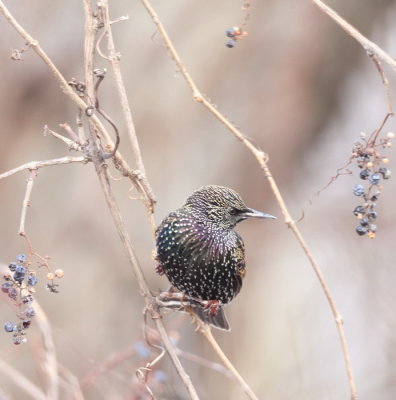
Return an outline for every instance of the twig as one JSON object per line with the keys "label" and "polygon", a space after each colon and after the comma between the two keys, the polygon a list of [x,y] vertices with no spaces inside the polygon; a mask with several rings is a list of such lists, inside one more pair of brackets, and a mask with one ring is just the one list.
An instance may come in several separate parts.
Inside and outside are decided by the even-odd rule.
{"label": "twig", "polygon": [[25,170],[32,171],[37,170],[44,167],[50,166],[67,164],[74,163],[86,163],[90,160],[86,157],[80,156],[78,157],[64,157],[56,159],[37,161],[32,161],[28,162],[10,170],[0,174],[0,180],[8,177]]}
{"label": "twig", "polygon": [[66,381],[62,383],[66,388],[68,394],[65,398],[65,400],[69,399],[72,400],[84,400],[84,396],[81,389],[78,378],[66,367],[58,363],[58,368],[60,376]]}
{"label": "twig", "polygon": [[338,24],[345,31],[356,40],[357,40],[368,54],[373,54],[381,60],[387,63],[396,73],[396,60],[392,57],[386,52],[373,42],[369,40],[364,36],[355,28],[344,19],[336,12],[320,0],[311,0],[320,10],[326,14]]}
{"label": "twig", "polygon": [[388,114],[392,115],[393,116],[394,115],[393,108],[393,103],[392,96],[389,84],[389,82],[382,68],[381,63],[377,56],[376,55],[372,53],[368,53],[369,56],[372,60],[376,68],[380,75],[386,93],[387,103]]}
{"label": "twig", "polygon": [[[255,146],[225,117],[216,108],[212,103],[202,96],[198,88],[183,64],[157,14],[148,0],[141,0],[141,1],[155,24],[163,39],[167,50],[192,92],[193,99],[199,102],[203,105],[240,141],[241,141],[254,156],[268,181],[272,191],[278,203],[285,220],[285,222],[292,231],[300,244],[316,275],[326,297],[334,318],[339,336],[347,374],[350,391],[351,399],[355,400],[357,396],[355,382],[353,376],[349,353],[344,330],[342,317],[337,307],[320,269],[291,216],[281,195],[277,185],[267,165],[268,158],[266,154]],[[215,340],[209,342],[214,346]],[[396,66],[396,62],[392,59],[392,63]],[[385,53],[388,59],[391,57]],[[383,51],[379,49],[382,56]]]}
{"label": "twig", "polygon": [[108,0],[102,0],[101,2],[102,16],[104,25],[104,29],[107,36],[107,43],[109,52],[109,56],[105,58],[111,63],[115,81],[123,113],[126,123],[128,136],[135,159],[137,167],[139,172],[140,182],[143,188],[143,192],[147,201],[149,202],[148,207],[152,226],[155,225],[152,216],[156,200],[154,194],[147,178],[138,140],[127,95],[120,68],[120,56],[116,53],[110,22],[109,13]]}
{"label": "twig", "polygon": [[27,209],[30,205],[30,198],[34,183],[34,179],[37,175],[37,171],[31,171],[31,175],[28,179],[27,181],[27,185],[24,199],[23,201],[21,214],[20,225],[18,234],[22,236],[25,236],[25,223],[26,219]]}
{"label": "twig", "polygon": [[232,374],[236,379],[248,397],[253,400],[258,400],[258,398],[236,369],[232,363],[227,357],[213,336],[209,325],[201,324],[200,329],[201,332],[205,337],[211,345],[217,355],[226,367]]}
{"label": "twig", "polygon": [[36,400],[48,400],[48,399],[43,391],[31,381],[22,374],[9,363],[7,363],[0,359],[0,371],[3,376],[7,376],[10,380],[14,381],[15,384],[25,392],[26,392],[29,397]]}
{"label": "twig", "polygon": [[55,347],[52,334],[52,330],[48,320],[40,304],[36,301],[34,304],[34,309],[36,313],[37,322],[42,336],[44,348],[44,370],[47,376],[47,388],[46,392],[48,400],[54,400],[58,399],[59,395],[59,380],[57,359],[55,349]]}

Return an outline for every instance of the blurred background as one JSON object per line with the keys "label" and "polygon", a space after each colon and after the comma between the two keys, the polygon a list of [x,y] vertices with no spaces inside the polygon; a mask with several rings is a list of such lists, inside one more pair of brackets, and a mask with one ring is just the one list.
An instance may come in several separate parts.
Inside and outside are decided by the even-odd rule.
{"label": "blurred background", "polygon": [[[225,30],[242,23],[246,15],[239,0],[171,1],[153,3],[186,66],[202,92],[256,144],[270,155],[269,165],[294,219],[305,215],[299,226],[325,277],[343,317],[360,399],[394,400],[396,392],[396,312],[395,222],[394,201],[396,190],[394,179],[387,181],[377,205],[379,231],[374,241],[355,234],[356,219],[351,212],[360,202],[351,191],[360,181],[356,164],[349,167],[354,174],[341,176],[309,204],[309,200],[348,160],[361,132],[369,134],[379,127],[387,111],[385,91],[376,68],[360,46],[309,1],[253,1],[246,29],[249,35],[229,50]],[[140,2],[112,1],[111,18],[129,15],[129,20],[114,24],[113,30],[147,174],[158,201],[155,214],[157,224],[168,213],[180,206],[192,191],[208,183],[229,186],[239,192],[249,206],[279,216],[277,221],[250,220],[237,227],[246,244],[248,271],[241,294],[227,308],[232,332],[213,332],[228,356],[261,400],[347,399],[349,395],[345,369],[334,319],[317,280],[305,256],[285,224],[266,181],[250,153],[192,97]],[[104,201],[92,164],[42,168],[36,178],[25,228],[37,252],[51,257],[51,266],[65,270],[58,295],[45,290],[45,272],[40,270],[36,297],[50,320],[59,364],[80,382],[86,399],[148,399],[134,372],[158,355],[143,340],[143,302]],[[21,62],[10,59],[12,49],[23,49],[24,43],[2,16],[0,103],[1,126],[0,173],[27,162],[61,157],[70,153],[63,143],[43,134],[43,125],[60,132],[59,124],[67,122],[75,128],[76,108],[59,90],[59,85],[32,50],[24,52]],[[36,38],[67,79],[83,80],[83,40],[84,16],[81,1],[6,1],[17,20]],[[163,318],[171,336],[184,353],[181,359],[202,399],[244,399],[241,388],[223,371],[206,362],[219,362],[206,341],[196,332],[187,315],[169,313]],[[395,0],[332,0],[331,6],[390,55],[396,55]],[[27,253],[26,242],[17,235],[28,171],[0,181],[0,259],[4,269],[19,253]],[[167,289],[166,278],[157,276],[151,255],[154,245],[143,204],[128,197],[130,184],[123,180],[112,182],[136,252],[152,290]],[[0,332],[0,358],[40,387],[45,387],[42,357],[42,338],[34,320],[25,345],[13,346],[10,333]],[[149,383],[158,399],[188,399],[176,373],[165,357],[155,368]],[[101,89],[101,105],[121,129],[121,153],[134,166],[110,71]],[[0,399],[32,398],[4,374],[0,378]],[[0,306],[1,323],[17,320],[15,308],[2,292]],[[395,170],[396,157],[392,148],[384,150],[391,170]],[[394,97],[396,80],[394,72],[384,66]],[[67,386],[63,386],[61,398],[74,399]],[[110,68],[105,60],[98,58],[96,66]],[[396,129],[392,118],[383,133]]]}

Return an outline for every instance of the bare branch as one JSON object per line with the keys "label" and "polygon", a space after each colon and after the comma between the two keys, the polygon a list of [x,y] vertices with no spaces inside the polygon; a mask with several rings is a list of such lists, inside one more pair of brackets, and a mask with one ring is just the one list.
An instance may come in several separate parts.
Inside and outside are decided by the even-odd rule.
{"label": "bare branch", "polygon": [[396,60],[387,53],[376,44],[368,39],[364,36],[355,28],[344,19],[337,13],[323,2],[320,0],[311,0],[320,10],[326,14],[338,24],[345,31],[352,37],[359,42],[364,49],[368,54],[368,55],[373,54],[381,60],[385,62],[396,72]]}

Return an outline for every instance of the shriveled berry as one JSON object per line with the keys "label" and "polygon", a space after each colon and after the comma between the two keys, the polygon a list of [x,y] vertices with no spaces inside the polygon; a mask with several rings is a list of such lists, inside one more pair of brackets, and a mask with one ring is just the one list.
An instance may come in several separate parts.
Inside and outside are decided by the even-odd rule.
{"label": "shriveled berry", "polygon": [[368,228],[364,226],[360,225],[356,227],[356,231],[358,235],[362,236],[366,234],[368,232]]}
{"label": "shriveled berry", "polygon": [[31,304],[33,301],[34,300],[32,295],[30,294],[23,296],[22,299],[23,304]]}
{"label": "shriveled berry", "polygon": [[12,300],[16,300],[18,295],[18,291],[13,287],[8,290],[8,297],[12,299]]}
{"label": "shriveled berry", "polygon": [[31,307],[27,308],[24,312],[24,314],[27,318],[31,318],[35,316],[35,310]]}
{"label": "shriveled berry", "polygon": [[231,38],[235,36],[235,32],[233,28],[228,28],[226,31],[226,36]]}
{"label": "shriveled berry", "polygon": [[370,171],[366,169],[363,169],[360,173],[360,178],[364,180],[366,180],[370,175]]}
{"label": "shriveled berry", "polygon": [[34,286],[38,283],[38,279],[37,278],[34,274],[30,274],[28,277],[28,285],[33,286]]}
{"label": "shriveled berry", "polygon": [[356,216],[365,214],[365,208],[363,206],[359,205],[360,206],[355,207],[354,211],[353,209],[353,214]]}
{"label": "shriveled berry", "polygon": [[365,190],[363,186],[361,185],[356,185],[353,189],[353,194],[357,196],[362,196],[364,194]]}
{"label": "shriveled berry", "polygon": [[232,48],[236,45],[236,41],[235,40],[231,40],[227,42],[226,45],[228,48]]}
{"label": "shriveled berry", "polygon": [[9,264],[9,267],[10,271],[14,272],[16,268],[17,264],[18,263],[12,262]]}
{"label": "shriveled berry", "polygon": [[360,219],[360,225],[363,226],[367,226],[369,222],[369,219],[366,217],[364,217]]}
{"label": "shriveled berry", "polygon": [[1,287],[2,292],[7,293],[8,293],[10,288],[12,288],[13,284],[12,282],[6,281],[8,282],[4,282]]}
{"label": "shriveled berry", "polygon": [[370,224],[369,227],[369,231],[375,233],[377,230],[377,225],[373,224]]}
{"label": "shriveled berry", "polygon": [[383,179],[390,179],[391,177],[391,173],[390,169],[384,167],[380,167],[382,168],[379,168],[379,173],[382,175]]}
{"label": "shriveled berry", "polygon": [[14,336],[13,339],[13,343],[16,345],[18,345],[22,343],[26,342],[26,339],[21,336]]}
{"label": "shriveled berry", "polygon": [[12,324],[14,323],[7,321],[4,325],[4,330],[9,333],[14,331],[15,325],[16,324]]}
{"label": "shriveled berry", "polygon": [[371,184],[376,185],[379,183],[380,179],[380,175],[376,173],[371,175],[370,174],[369,178],[368,178]]}
{"label": "shriveled berry", "polygon": [[17,261],[19,261],[21,263],[25,262],[27,258],[25,254],[19,254],[17,257]]}

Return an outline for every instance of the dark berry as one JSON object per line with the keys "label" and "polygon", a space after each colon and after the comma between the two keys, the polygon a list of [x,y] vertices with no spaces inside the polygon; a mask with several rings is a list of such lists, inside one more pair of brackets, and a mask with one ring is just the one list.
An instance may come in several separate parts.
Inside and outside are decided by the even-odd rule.
{"label": "dark berry", "polygon": [[388,168],[382,167],[380,168],[379,169],[379,173],[382,175],[383,179],[390,179],[391,175],[391,171]]}
{"label": "dark berry", "polygon": [[376,211],[371,209],[367,214],[368,217],[372,219],[376,219],[377,217],[377,213]]}
{"label": "dark berry", "polygon": [[31,307],[27,308],[24,312],[24,314],[27,318],[31,318],[35,316],[35,310],[32,308]]}
{"label": "dark berry", "polygon": [[353,194],[357,196],[362,196],[364,194],[365,190],[363,186],[361,185],[356,185],[353,189]]}
{"label": "dark berry", "polygon": [[10,288],[12,288],[13,284],[12,282],[7,281],[2,284],[1,289],[4,293],[8,293]]}
{"label": "dark berry", "polygon": [[356,227],[356,231],[360,236],[364,235],[368,232],[368,228],[364,226],[360,225]]}
{"label": "dark berry", "polygon": [[26,256],[25,254],[19,254],[17,257],[17,261],[19,261],[21,263],[25,262],[27,257]]}
{"label": "dark berry", "polygon": [[4,330],[9,333],[14,331],[15,326],[14,324],[10,322],[6,322],[4,325]]}
{"label": "dark berry", "polygon": [[9,267],[10,271],[14,272],[16,268],[17,264],[15,262],[11,262],[9,265]]}
{"label": "dark berry", "polygon": [[35,286],[38,282],[38,280],[36,276],[32,274],[31,273],[28,277],[28,285],[33,286]]}
{"label": "dark berry", "polygon": [[235,46],[236,42],[235,40],[231,40],[227,42],[226,45],[228,48],[233,48]]}
{"label": "dark berry", "polygon": [[24,280],[26,272],[27,271],[26,268],[20,265],[17,265],[15,271],[14,275],[13,276],[14,280],[20,283]]}
{"label": "dark berry", "polygon": [[362,206],[358,206],[353,210],[353,214],[356,216],[360,215],[365,214],[365,208]]}
{"label": "dark berry", "polygon": [[361,218],[360,221],[360,225],[363,226],[367,226],[369,222],[369,219],[365,217],[363,218]]}
{"label": "dark berry", "polygon": [[360,178],[364,180],[365,180],[369,177],[370,173],[369,170],[365,169],[363,169],[360,173]]}
{"label": "dark berry", "polygon": [[376,174],[372,174],[369,178],[370,183],[374,185],[377,185],[379,183],[380,179],[380,175],[375,173]]}
{"label": "dark berry", "polygon": [[374,234],[377,230],[377,225],[373,224],[370,224],[369,227],[369,231],[373,232]]}
{"label": "dark berry", "polygon": [[29,320],[26,320],[22,321],[22,328],[25,329],[29,328],[31,324],[31,321]]}

